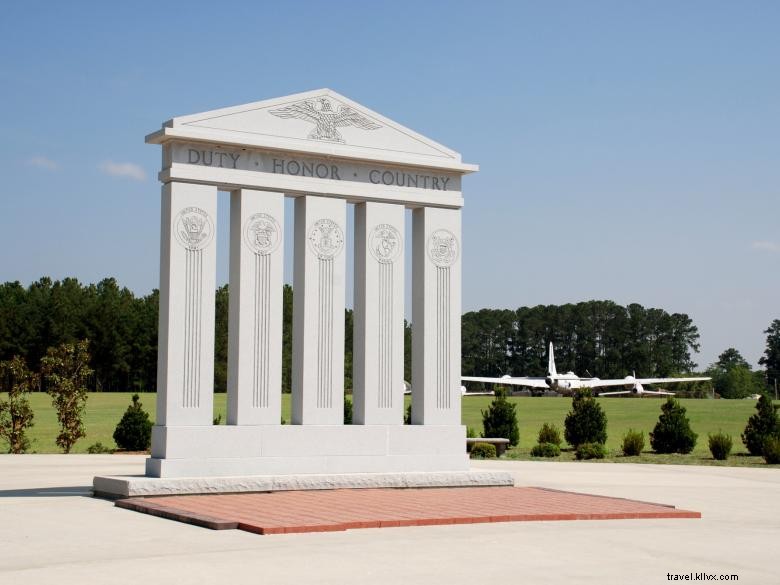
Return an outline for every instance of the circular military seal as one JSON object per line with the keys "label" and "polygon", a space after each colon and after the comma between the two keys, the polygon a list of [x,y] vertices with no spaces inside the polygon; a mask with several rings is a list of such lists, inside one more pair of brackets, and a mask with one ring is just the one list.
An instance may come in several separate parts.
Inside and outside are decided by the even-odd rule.
{"label": "circular military seal", "polygon": [[393,226],[389,224],[378,224],[371,232],[369,238],[369,248],[371,253],[378,262],[385,264],[393,263],[399,256],[402,250],[402,243],[399,231]]}
{"label": "circular military seal", "polygon": [[458,241],[455,235],[447,230],[441,229],[433,232],[430,236],[428,242],[427,250],[429,257],[434,264],[441,267],[447,267],[452,265],[458,258],[459,248]]}
{"label": "circular military seal", "polygon": [[320,259],[332,259],[342,250],[344,242],[344,236],[341,227],[335,222],[329,219],[319,219],[310,229],[308,235],[308,240],[311,248]]}
{"label": "circular military seal", "polygon": [[206,211],[197,207],[186,207],[179,212],[175,219],[173,228],[175,233],[176,238],[181,245],[189,250],[200,250],[208,246],[213,238],[214,232],[213,222]]}
{"label": "circular military seal", "polygon": [[281,231],[277,222],[272,216],[264,213],[258,213],[252,215],[246,220],[243,231],[246,244],[258,255],[266,255],[271,253],[276,250],[281,240]]}

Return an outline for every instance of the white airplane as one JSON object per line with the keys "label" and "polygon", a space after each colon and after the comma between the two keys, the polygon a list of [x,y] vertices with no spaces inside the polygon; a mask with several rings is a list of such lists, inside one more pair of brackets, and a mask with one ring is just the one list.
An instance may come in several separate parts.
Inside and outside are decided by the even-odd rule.
{"label": "white airplane", "polygon": [[571,372],[559,375],[555,366],[553,344],[549,344],[548,375],[544,377],[511,377],[507,375],[500,378],[462,376],[460,380],[470,382],[481,382],[521,386],[530,388],[549,389],[564,394],[569,394],[578,389],[589,388],[595,389],[608,387],[625,386],[625,390],[610,392],[599,392],[599,396],[614,396],[631,394],[642,395],[674,395],[674,392],[645,390],[643,385],[648,384],[689,382],[711,380],[711,377],[665,378],[636,378],[634,374],[621,379],[614,379],[602,380],[598,378],[582,378]]}

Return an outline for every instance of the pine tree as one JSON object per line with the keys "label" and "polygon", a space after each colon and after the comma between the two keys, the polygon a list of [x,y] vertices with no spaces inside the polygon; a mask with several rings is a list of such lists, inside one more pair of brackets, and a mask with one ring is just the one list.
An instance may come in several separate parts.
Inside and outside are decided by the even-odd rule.
{"label": "pine tree", "polygon": [[519,425],[516,412],[516,405],[509,402],[504,392],[498,390],[494,399],[486,410],[481,411],[483,420],[483,436],[487,438],[505,438],[509,439],[511,447],[519,444]]}
{"label": "pine tree", "polygon": [[749,418],[748,422],[741,437],[744,444],[748,450],[753,455],[762,455],[765,440],[770,437],[776,436],[780,436],[780,421],[778,418],[777,409],[772,403],[770,399],[763,395],[761,395],[756,405],[757,412]]}
{"label": "pine tree", "polygon": [[607,418],[601,407],[592,395],[589,389],[584,389],[574,393],[572,404],[572,410],[566,415],[564,436],[568,444],[575,447],[585,443],[599,443],[603,445],[607,438]]}
{"label": "pine tree", "polygon": [[695,446],[698,435],[690,428],[690,424],[686,414],[686,409],[674,397],[669,397],[661,407],[662,413],[654,429],[650,434],[650,442],[654,451],[658,453],[677,453],[686,454],[691,452]]}
{"label": "pine tree", "polygon": [[128,407],[114,431],[113,437],[115,442],[119,448],[129,451],[143,451],[148,449],[151,444],[151,435],[152,423],[147,412],[143,408],[139,400],[139,394],[133,394],[132,399],[132,404]]}

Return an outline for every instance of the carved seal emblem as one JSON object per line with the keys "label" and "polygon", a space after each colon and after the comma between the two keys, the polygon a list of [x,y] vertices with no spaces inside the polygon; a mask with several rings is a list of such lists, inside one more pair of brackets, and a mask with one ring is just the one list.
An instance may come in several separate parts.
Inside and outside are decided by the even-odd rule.
{"label": "carved seal emblem", "polygon": [[324,260],[331,259],[337,255],[342,249],[344,244],[344,235],[340,226],[335,222],[329,219],[319,219],[310,229],[308,235],[308,240],[311,248],[319,258]]}
{"label": "carved seal emblem", "polygon": [[458,241],[454,234],[447,230],[441,229],[433,232],[429,237],[427,249],[429,257],[434,264],[441,267],[446,267],[450,266],[457,260],[459,251]]}
{"label": "carved seal emblem", "polygon": [[402,243],[399,231],[393,226],[389,224],[378,224],[371,232],[369,238],[369,248],[371,253],[378,262],[385,264],[393,263],[399,256],[402,250]]}
{"label": "carved seal emblem", "polygon": [[276,250],[281,240],[281,230],[277,221],[270,215],[263,213],[252,214],[246,221],[244,228],[244,236],[246,244],[258,255],[266,255],[271,253]]}
{"label": "carved seal emblem", "polygon": [[366,130],[374,130],[382,127],[347,105],[340,105],[336,111],[330,100],[324,97],[313,100],[305,100],[280,108],[270,110],[271,114],[280,118],[296,118],[315,124],[314,129],[307,135],[310,139],[341,143],[345,142],[343,137],[336,128],[341,127],[354,127]]}
{"label": "carved seal emblem", "polygon": [[177,215],[174,222],[174,230],[177,241],[185,248],[192,251],[203,249],[209,245],[213,238],[214,232],[213,222],[206,211],[197,207],[188,207],[181,210]]}

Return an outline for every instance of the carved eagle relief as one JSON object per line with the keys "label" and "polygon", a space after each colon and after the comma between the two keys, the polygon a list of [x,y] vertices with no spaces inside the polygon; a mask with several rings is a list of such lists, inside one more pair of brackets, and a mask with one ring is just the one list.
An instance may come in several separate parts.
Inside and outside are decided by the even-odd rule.
{"label": "carved eagle relief", "polygon": [[348,106],[340,105],[336,111],[327,98],[320,98],[315,101],[304,100],[281,108],[270,110],[271,114],[281,118],[296,118],[315,124],[314,128],[308,135],[309,139],[328,141],[332,142],[345,143],[344,139],[337,129],[339,127],[355,127],[367,130],[374,130],[382,127]]}

